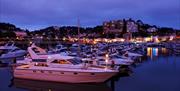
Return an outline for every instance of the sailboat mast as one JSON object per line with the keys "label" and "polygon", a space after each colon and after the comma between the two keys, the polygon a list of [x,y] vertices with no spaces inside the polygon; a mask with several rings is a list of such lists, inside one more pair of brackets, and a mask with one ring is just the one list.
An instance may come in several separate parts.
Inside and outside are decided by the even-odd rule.
{"label": "sailboat mast", "polygon": [[80,38],[80,21],[78,17],[78,42]]}
{"label": "sailboat mast", "polygon": [[78,17],[78,57],[80,54],[80,21]]}

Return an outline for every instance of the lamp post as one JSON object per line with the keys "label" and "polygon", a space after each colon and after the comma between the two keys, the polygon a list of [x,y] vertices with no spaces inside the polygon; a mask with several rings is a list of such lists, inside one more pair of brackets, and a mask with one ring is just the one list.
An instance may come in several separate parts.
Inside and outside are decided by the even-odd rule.
{"label": "lamp post", "polygon": [[106,68],[107,70],[108,66],[109,56],[107,53],[105,56]]}

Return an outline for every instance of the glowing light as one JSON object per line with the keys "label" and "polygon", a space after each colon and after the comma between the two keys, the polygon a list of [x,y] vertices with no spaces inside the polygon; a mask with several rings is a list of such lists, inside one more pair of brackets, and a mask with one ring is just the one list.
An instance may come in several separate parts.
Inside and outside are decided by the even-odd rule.
{"label": "glowing light", "polygon": [[55,39],[57,40],[58,38],[56,35]]}
{"label": "glowing light", "polygon": [[107,58],[109,58],[109,55],[107,54],[104,56]]}
{"label": "glowing light", "polygon": [[172,41],[174,38],[174,36],[170,36],[170,39],[168,40]]}
{"label": "glowing light", "polygon": [[52,57],[50,56],[48,56],[48,59],[52,59]]}
{"label": "glowing light", "polygon": [[107,38],[106,40],[105,38],[105,42],[108,42]]}
{"label": "glowing light", "polygon": [[65,39],[67,38],[63,37],[63,41],[67,40]]}
{"label": "glowing light", "polygon": [[155,37],[155,42],[158,43],[160,42],[158,38],[159,37]]}
{"label": "glowing light", "polygon": [[98,42],[94,41],[93,40],[93,44],[96,44]]}
{"label": "glowing light", "polygon": [[32,41],[30,41],[29,44],[32,44]]}
{"label": "glowing light", "polygon": [[19,40],[19,37],[16,37],[17,40]]}
{"label": "glowing light", "polygon": [[35,65],[36,66],[39,64],[36,62]]}
{"label": "glowing light", "polygon": [[79,39],[75,38],[73,39],[76,41]]}
{"label": "glowing light", "polygon": [[152,40],[152,37],[148,37],[146,38],[145,39],[146,43],[147,42]]}
{"label": "glowing light", "polygon": [[166,48],[162,48],[161,51],[162,49],[162,53],[165,53],[163,54],[167,53],[167,52]]}
{"label": "glowing light", "polygon": [[124,42],[126,40],[124,39],[120,39],[121,42]]}
{"label": "glowing light", "polygon": [[107,64],[109,60],[109,55],[107,53],[105,56],[106,67],[107,65]]}

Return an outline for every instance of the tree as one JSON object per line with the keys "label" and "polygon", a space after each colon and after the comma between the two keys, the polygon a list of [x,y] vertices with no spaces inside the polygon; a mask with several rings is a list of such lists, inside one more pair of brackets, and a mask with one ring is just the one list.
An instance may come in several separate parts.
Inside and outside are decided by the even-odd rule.
{"label": "tree", "polygon": [[5,37],[3,38],[7,37],[12,38],[16,38],[16,34],[12,31],[6,31],[8,32],[1,33],[1,37]]}

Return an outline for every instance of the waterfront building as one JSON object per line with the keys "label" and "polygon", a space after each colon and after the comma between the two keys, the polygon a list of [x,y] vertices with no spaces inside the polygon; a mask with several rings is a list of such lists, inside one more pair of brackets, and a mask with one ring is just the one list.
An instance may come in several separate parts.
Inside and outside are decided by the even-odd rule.
{"label": "waterfront building", "polygon": [[27,37],[27,33],[23,31],[15,31],[14,34],[15,32],[16,36],[18,39],[21,38]]}
{"label": "waterfront building", "polygon": [[157,32],[159,30],[155,27],[151,27],[147,29],[147,32]]}
{"label": "waterfront building", "polygon": [[103,22],[103,29],[105,33],[114,33],[112,34],[118,33],[120,34],[124,33],[129,32],[133,33],[138,32],[138,24],[134,21],[131,19],[127,19],[129,20],[115,20]]}
{"label": "waterfront building", "polygon": [[123,38],[128,42],[132,39],[132,33],[130,32],[126,32],[128,33],[123,34]]}
{"label": "waterfront building", "polygon": [[134,21],[130,19],[128,20],[127,21],[127,26],[126,24],[127,30],[127,32],[129,32],[133,33],[138,32],[138,26],[135,21]]}
{"label": "waterfront building", "polygon": [[109,21],[103,22],[103,29],[105,33],[121,33],[123,30],[124,23],[123,20],[111,20],[113,21]]}

